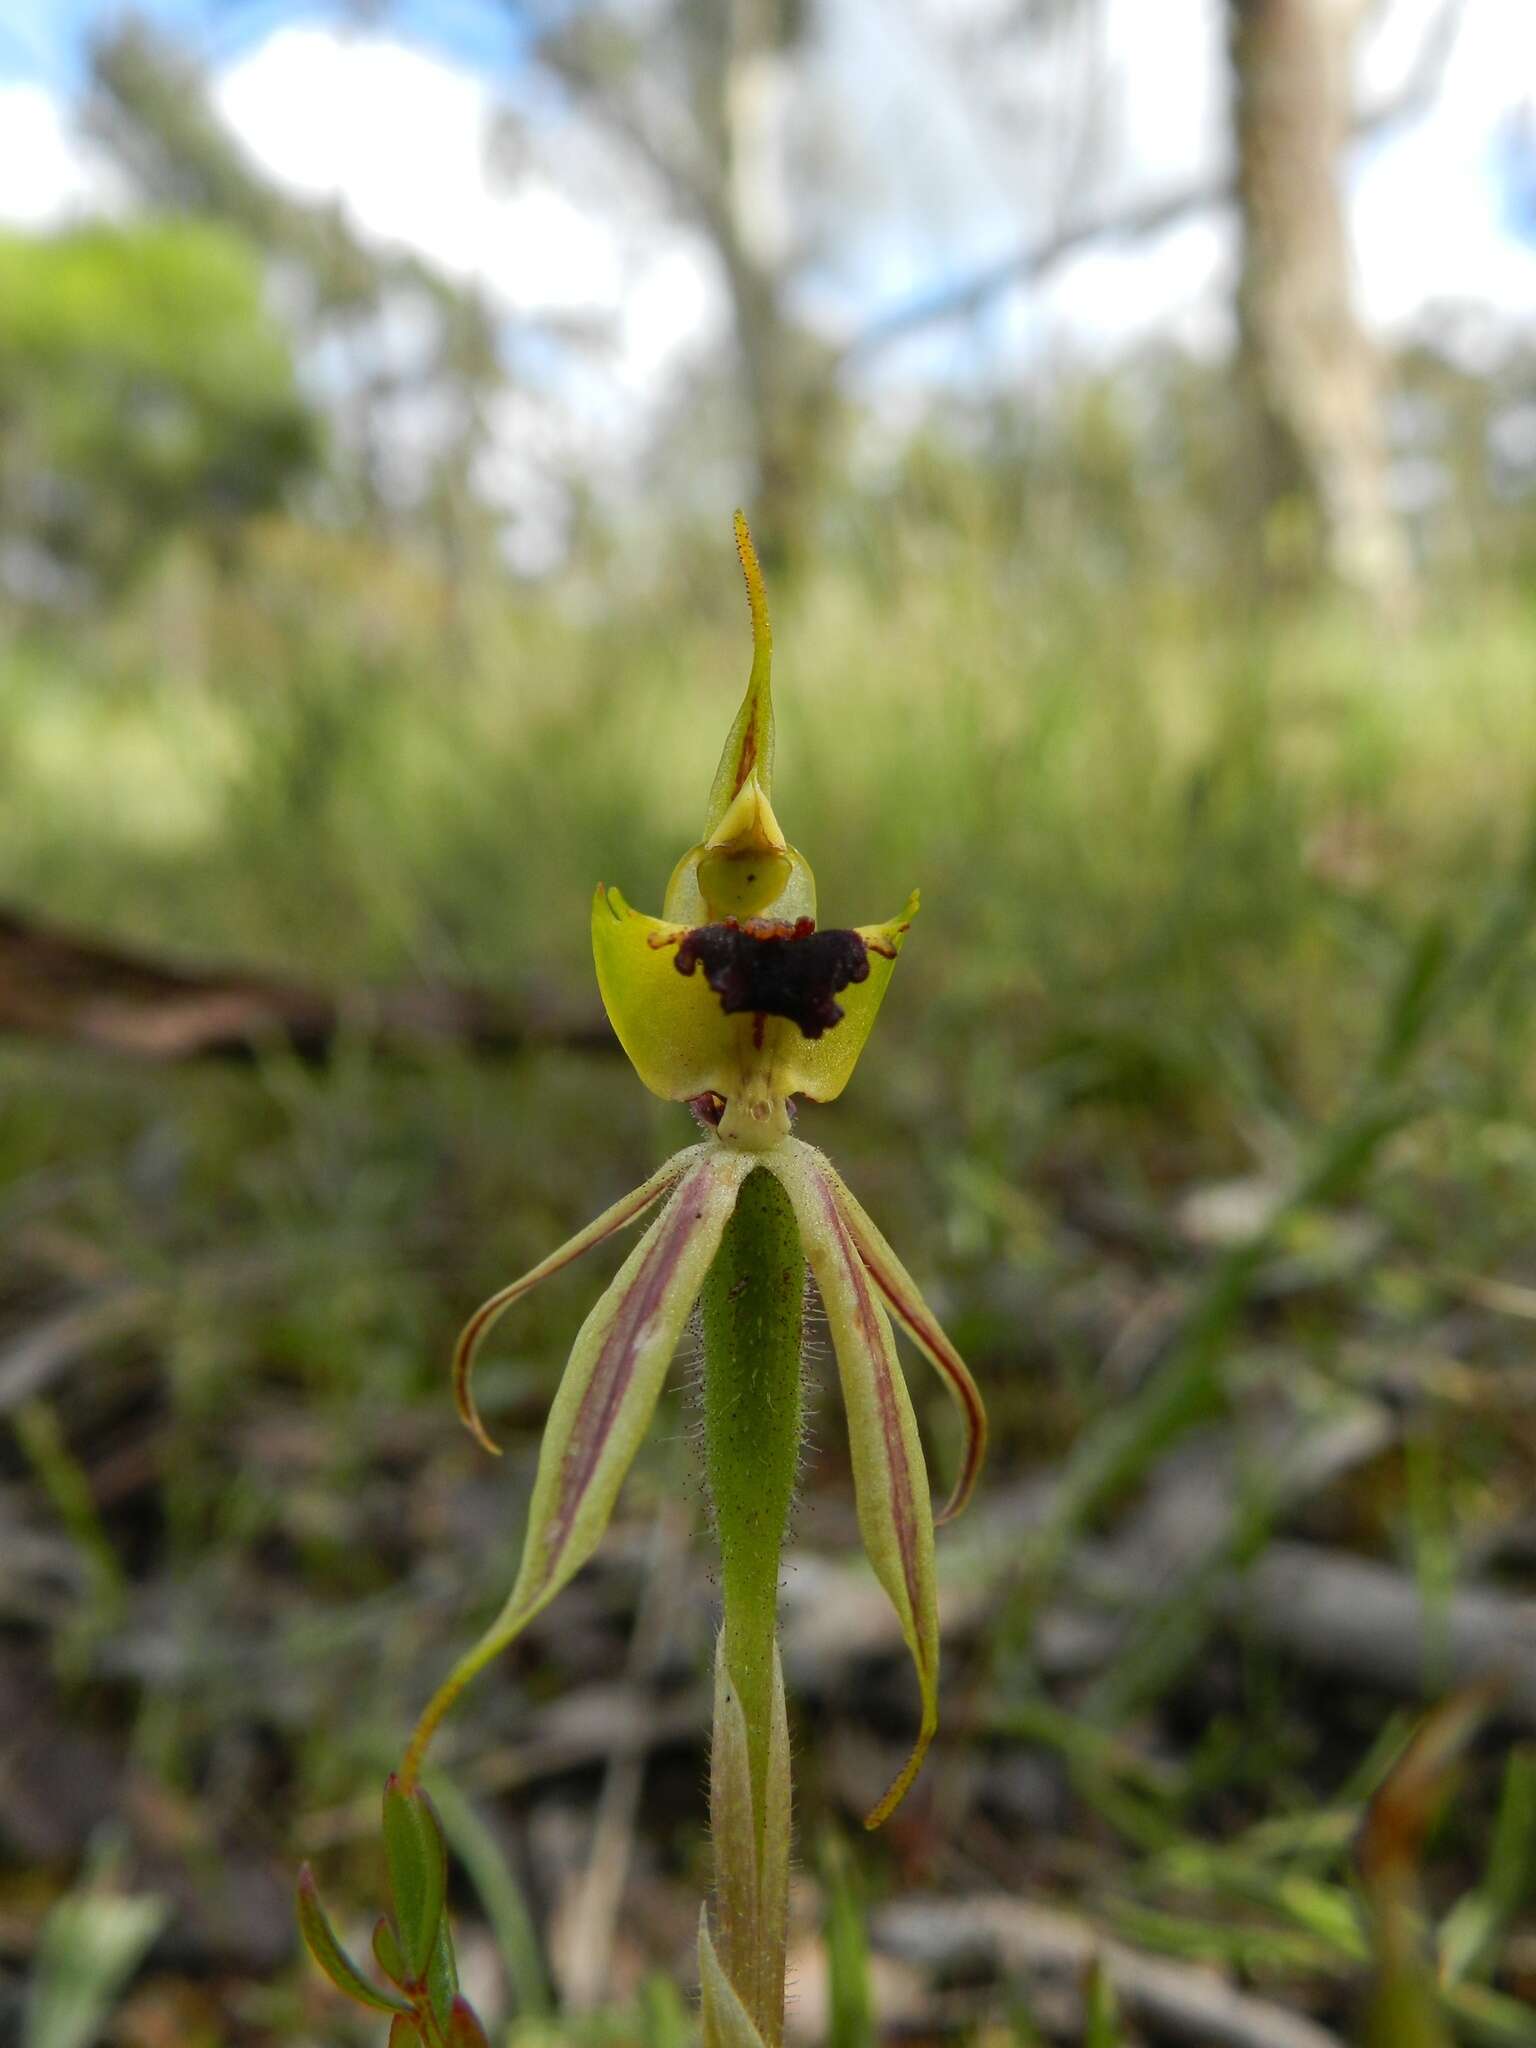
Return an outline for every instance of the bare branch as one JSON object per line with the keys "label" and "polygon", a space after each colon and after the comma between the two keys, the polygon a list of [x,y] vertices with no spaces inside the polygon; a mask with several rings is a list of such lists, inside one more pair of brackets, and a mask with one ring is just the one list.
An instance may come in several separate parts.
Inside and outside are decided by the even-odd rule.
{"label": "bare branch", "polygon": [[1036,1990],[1053,1986],[1076,2003],[1087,1970],[1097,1958],[1131,2015],[1195,2048],[1339,2048],[1339,2037],[1310,2019],[1242,1991],[1212,1968],[1141,1952],[1109,1937],[1080,1917],[998,1894],[960,1899],[910,1898],[877,1911],[872,1930],[878,1947],[926,1970],[975,1971],[979,1966],[1009,1977],[1025,1977]]}
{"label": "bare branch", "polygon": [[[1149,239],[1193,216],[1234,205],[1238,193],[1232,173],[1202,178],[1142,201],[1089,213],[1016,250],[958,283],[943,285],[881,316],[843,347],[834,361],[837,373],[860,366],[882,350],[925,328],[972,317],[1001,295],[1037,284],[1068,260],[1093,245]],[[1401,85],[1379,105],[1359,113],[1350,132],[1353,143],[1375,138],[1422,115],[1433,103],[1461,21],[1461,0],[1443,0]]]}
{"label": "bare branch", "polygon": [[393,1057],[451,1045],[478,1055],[504,1055],[541,1044],[607,1052],[617,1043],[600,1016],[566,1012],[538,997],[509,998],[491,990],[442,984],[392,989],[330,990],[238,969],[196,968],[56,928],[0,909],[0,1033],[35,1037],[161,1063],[213,1058],[249,1060],[277,1046],[306,1061],[323,1065],[341,1040],[359,1041]]}
{"label": "bare branch", "polygon": [[1012,290],[1036,283],[1084,248],[1099,243],[1150,238],[1188,216],[1230,203],[1235,193],[1230,178],[1217,186],[1206,180],[1174,190],[1133,207],[1119,207],[1086,217],[1014,252],[956,285],[943,286],[884,315],[843,348],[836,364],[839,370],[864,363],[870,356],[924,328],[974,316],[993,300]]}

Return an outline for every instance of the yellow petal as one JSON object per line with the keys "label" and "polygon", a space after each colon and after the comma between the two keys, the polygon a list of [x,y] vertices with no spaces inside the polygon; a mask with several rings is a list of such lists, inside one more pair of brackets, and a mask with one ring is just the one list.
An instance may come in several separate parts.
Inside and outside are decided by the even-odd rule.
{"label": "yellow petal", "polygon": [[668,1100],[686,1100],[709,1091],[728,1097],[741,1084],[741,1039],[751,1054],[752,1019],[724,1015],[719,999],[701,974],[683,975],[676,970],[676,948],[688,927],[652,918],[629,906],[617,889],[597,887],[592,914],[593,949],[599,987],[610,1022],[643,1083],[654,1093]]}

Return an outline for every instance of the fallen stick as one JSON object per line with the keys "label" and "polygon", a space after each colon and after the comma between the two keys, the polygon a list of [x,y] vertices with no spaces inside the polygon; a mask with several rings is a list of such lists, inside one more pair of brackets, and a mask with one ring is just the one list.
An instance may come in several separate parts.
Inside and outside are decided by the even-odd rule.
{"label": "fallen stick", "polygon": [[249,1060],[277,1047],[308,1063],[323,1064],[341,1042],[353,1041],[393,1057],[448,1046],[479,1056],[500,1056],[538,1045],[607,1052],[617,1043],[597,1012],[572,1013],[536,993],[513,998],[472,986],[425,983],[418,987],[329,989],[237,968],[182,964],[0,909],[0,1033],[59,1042],[163,1064],[203,1059]]}
{"label": "fallen stick", "polygon": [[1452,1589],[1442,1604],[1426,1600],[1418,1585],[1400,1570],[1380,1562],[1299,1542],[1274,1542],[1250,1572],[1229,1582],[1221,1604],[1232,1619],[1310,1668],[1411,1697],[1431,1697],[1487,1679],[1500,1682],[1499,1709],[1524,1727],[1536,1726],[1536,1600],[1488,1585],[1465,1584]]}
{"label": "fallen stick", "polygon": [[1149,1955],[1108,1937],[1085,1919],[1000,1895],[960,1899],[907,1899],[876,1910],[871,1923],[875,1947],[925,1970],[987,1969],[999,1977],[1024,1977],[1046,1994],[1080,1994],[1086,1971],[1097,1958],[1130,2016],[1190,2048],[1342,2048],[1338,2037],[1312,2020],[1243,1992],[1212,1968]]}
{"label": "fallen stick", "polygon": [[132,1285],[105,1288],[37,1323],[0,1347],[0,1417],[7,1416],[27,1401],[43,1393],[55,1377],[78,1360],[141,1326],[156,1299],[151,1289]]}

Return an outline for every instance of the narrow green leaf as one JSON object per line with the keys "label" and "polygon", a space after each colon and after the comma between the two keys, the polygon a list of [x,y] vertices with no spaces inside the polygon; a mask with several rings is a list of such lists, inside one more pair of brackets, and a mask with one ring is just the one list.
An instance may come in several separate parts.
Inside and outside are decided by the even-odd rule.
{"label": "narrow green leaf", "polygon": [[1438,1938],[1441,1979],[1448,1984],[1490,1973],[1508,1925],[1521,1909],[1536,1874],[1536,1751],[1520,1747],[1509,1756],[1501,1799],[1484,1876],[1478,1886],[1460,1899],[1446,1916]]}
{"label": "narrow green leaf", "polygon": [[693,2032],[689,2014],[677,1986],[669,1976],[657,1971],[645,1980],[640,1993],[640,2020],[642,2048],[689,2048]]}
{"label": "narrow green leaf", "polygon": [[766,2048],[766,2044],[720,1964],[710,1937],[706,1916],[701,1913],[698,1952],[700,1979],[701,2048]]}
{"label": "narrow green leaf", "polygon": [[395,1930],[386,1916],[381,1916],[375,1926],[372,1943],[375,1959],[384,1975],[401,1988],[405,1988],[408,1974]]}
{"label": "narrow green leaf", "polygon": [[399,2016],[392,2023],[388,2041],[388,2048],[423,2048],[423,2037],[419,2028],[414,2021]]}
{"label": "narrow green leaf", "polygon": [[829,1835],[823,1844],[822,1871],[825,1896],[824,1929],[828,1969],[830,2013],[827,2036],[828,2048],[871,2048],[876,2038],[864,1916],[855,1874],[845,1844]]}
{"label": "narrow green leaf", "polygon": [[446,2025],[459,1987],[456,1961],[448,1918],[443,1914],[439,1924],[438,1934],[426,1972],[426,1989],[432,2012],[439,2024]]}
{"label": "narrow green leaf", "polygon": [[715,1703],[710,1768],[710,1823],[714,1868],[714,1913],[723,1972],[750,2003],[762,1945],[759,1936],[757,1840],[751,1789],[747,1730],[738,1688],[732,1683],[725,1659],[725,1640],[723,1629],[715,1653]]}
{"label": "narrow green leaf", "polygon": [[1445,1801],[1462,1753],[1496,1699],[1497,1686],[1486,1681],[1451,1696],[1426,1715],[1370,1803],[1356,1855],[1371,1914],[1376,1973],[1367,2014],[1366,2039],[1371,2048],[1450,2048],[1452,2037],[1436,2009],[1439,1986],[1426,1954],[1421,1897],[1421,1870],[1426,1836]]}
{"label": "narrow green leaf", "polygon": [[93,1850],[82,1878],[50,1911],[40,1931],[20,2027],[26,2048],[87,2048],[101,2038],[123,1990],[168,1918],[170,1906],[158,1896],[125,1894],[114,1889],[120,1867],[116,1847],[109,1841]]}
{"label": "narrow green leaf", "polygon": [[532,1917],[502,1846],[482,1815],[450,1780],[436,1781],[433,1797],[458,1867],[468,1874],[495,1935],[497,1949],[509,1979],[518,2012],[522,2017],[548,2015],[552,2002]]}
{"label": "narrow green leaf", "polygon": [[1089,1966],[1084,1985],[1085,2008],[1084,2048],[1122,2048],[1124,2037],[1121,2027],[1118,1999],[1102,1957],[1096,1955]]}
{"label": "narrow green leaf", "polygon": [[342,1948],[319,1901],[312,1871],[307,1863],[301,1869],[298,1882],[297,1911],[301,1934],[316,1964],[335,1987],[357,2003],[373,2010],[410,2017],[411,2009],[403,2001],[373,1986],[361,1973]]}
{"label": "narrow green leaf", "polygon": [[386,1783],[383,1804],[383,1827],[388,1876],[397,1933],[409,1983],[414,1985],[424,1980],[443,1917],[446,1888],[446,1847],[441,1827],[427,1797],[418,1786],[403,1792],[394,1773]]}
{"label": "narrow green leaf", "polygon": [[1451,928],[1441,915],[1428,917],[1413,940],[1382,1018],[1379,1037],[1372,1063],[1372,1077],[1379,1081],[1395,1078],[1433,1020],[1454,961]]}
{"label": "narrow green leaf", "polygon": [[1027,2008],[1021,2004],[1013,2009],[1009,2015],[1007,2026],[1014,2048],[1045,2048],[1046,2037],[1040,2032]]}
{"label": "narrow green leaf", "polygon": [[1480,1984],[1464,1983],[1449,1987],[1443,1994],[1444,2007],[1456,2022],[1459,2037],[1483,2048],[1536,2048],[1536,2011],[1524,2000]]}
{"label": "narrow green leaf", "polygon": [[1367,2002],[1364,2038],[1368,2048],[1452,2048],[1452,2040],[1437,2010],[1436,1989],[1432,1974],[1418,1956],[1404,1956],[1385,1961]]}
{"label": "narrow green leaf", "polygon": [[792,1798],[789,1738],[781,1658],[776,1643],[773,1654],[773,1685],[767,1768],[763,1791],[762,1847],[758,1887],[762,1953],[759,1959],[760,2004],[781,2032],[787,1947]]}

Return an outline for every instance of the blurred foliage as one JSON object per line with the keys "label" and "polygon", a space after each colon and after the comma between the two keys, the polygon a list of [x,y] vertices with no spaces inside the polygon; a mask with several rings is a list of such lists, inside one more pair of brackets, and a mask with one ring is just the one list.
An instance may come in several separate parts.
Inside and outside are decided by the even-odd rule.
{"label": "blurred foliage", "polygon": [[288,341],[265,307],[260,267],[242,242],[214,226],[175,220],[77,228],[43,240],[0,235],[0,578],[17,594],[99,599],[120,589],[169,537],[193,530],[220,555],[227,555],[242,521],[276,506],[319,457],[319,425],[298,394]]}
{"label": "blurred foliage", "polygon": [[90,2048],[110,2022],[119,1995],[164,1926],[166,1905],[152,1896],[123,1894],[113,1883],[111,1845],[94,1852],[81,1881],[53,1907],[40,1931],[22,2027],[22,2048]]}
{"label": "blurred foliage", "polygon": [[[848,522],[846,554],[779,597],[782,819],[816,861],[832,919],[919,881],[926,901],[874,1054],[843,1102],[807,1117],[932,1284],[993,1405],[996,1453],[979,1511],[1016,1567],[1015,1488],[1062,1469],[1085,1512],[1066,1570],[1190,1449],[1191,1414],[1100,1460],[1182,1359],[1198,1362],[1202,1421],[1367,1400],[1399,1418],[1375,1457],[1296,1513],[1306,1534],[1446,1589],[1517,1529],[1536,1467],[1526,1391],[1536,1158],[1529,1136],[1536,956],[1519,934],[1490,956],[1530,822],[1529,590],[1449,578],[1421,630],[1388,646],[1347,607],[1235,613],[1185,581],[1131,579],[906,501]],[[117,2037],[265,2043],[339,2039],[340,2018],[295,1962],[287,1880],[308,1852],[354,1954],[379,1885],[354,1815],[431,1682],[505,1586],[541,1416],[573,1329],[578,1292],[533,1302],[489,1363],[483,1393],[511,1455],[489,1472],[452,1418],[443,1361],[465,1308],[649,1169],[686,1127],[615,1062],[572,1054],[390,1067],[348,1050],[323,1074],[273,1056],[248,1072],[138,1070],[4,1046],[3,1361],[59,1316],[105,1318],[59,1337],[0,1473],[24,1539],[10,1583],[11,1663],[46,1718],[17,1724],[27,1772],[82,1781],[59,1823],[13,1808],[8,1906],[25,1920],[72,1879],[82,1816],[136,1815],[132,1889],[177,1901],[176,1934],[128,2003]],[[278,521],[253,528],[238,580],[171,562],[88,632],[15,628],[0,675],[9,785],[0,856],[21,901],[161,948],[259,961],[340,981],[448,976],[590,992],[584,912],[594,880],[659,889],[745,665],[724,527],[650,591],[483,592],[470,609],[415,555]],[[931,1792],[965,1814],[868,1847],[830,1890],[842,2024],[860,2027],[857,1898],[989,1883],[1093,1913],[1137,1947],[1236,1966],[1266,1993],[1351,2022],[1369,1953],[1348,1888],[1349,1834],[1394,1728],[1395,1692],[1313,1674],[1241,1627],[1199,1574],[1139,1603],[1108,1667],[1077,1680],[1041,1663],[1003,1595],[992,1635],[951,1659],[956,1705]],[[690,1449],[664,1428],[640,1461],[623,1525],[566,1612],[468,1701],[446,1764],[473,1810],[443,1813],[473,1883],[453,1901],[467,1986],[483,2013],[542,2006],[568,1834],[594,1808],[598,1766],[538,1764],[533,1731],[620,1669],[649,1512],[689,1487]],[[1508,2030],[1530,1927],[1520,1788],[1490,1739],[1431,1863],[1464,2009]],[[609,2015],[544,2021],[548,2038],[649,2038],[632,2005],[652,1968],[682,1972],[703,1861],[697,1761],[670,1736],[650,1761]],[[1226,1205],[1273,1193],[1364,1104],[1360,1076],[1411,1051],[1411,1116],[1352,1183],[1319,1190],[1231,1268]],[[851,1689],[805,1688],[802,1826],[856,1816],[862,1787],[845,1745],[906,1721],[872,1666]],[[835,1429],[805,1475],[801,1568],[831,1570],[851,1543]],[[1217,1546],[1220,1570],[1256,1571],[1291,1512],[1262,1492],[1239,1500]],[[673,1687],[707,1668],[704,1586],[676,1618]],[[968,1736],[961,1703],[975,1658],[992,1674]],[[914,1386],[943,1471],[949,1419]]]}
{"label": "blurred foliage", "polygon": [[514,323],[498,323],[478,292],[410,251],[375,244],[359,233],[339,204],[306,200],[277,185],[239,146],[213,108],[207,75],[174,38],[132,13],[108,24],[93,46],[85,119],[130,195],[146,210],[218,227],[237,239],[262,267],[308,375],[329,398],[327,463],[316,507],[328,524],[409,535],[460,573],[492,570],[494,525],[473,486],[487,453],[489,409],[508,384],[508,363],[518,355]]}
{"label": "blurred foliage", "polygon": [[[1373,1959],[1350,1844],[1442,1671],[1460,1590],[1529,1592],[1536,1294],[1536,958],[1526,924],[1536,753],[1536,356],[1516,339],[1491,350],[1451,315],[1398,361],[1392,440],[1423,587],[1418,623],[1391,636],[1330,595],[1263,602],[1239,575],[1230,486],[1239,441],[1226,367],[1170,352],[933,406],[909,431],[838,397],[849,460],[829,469],[774,607],[780,658],[780,817],[816,865],[834,923],[923,887],[925,906],[872,1053],[844,1101],[806,1116],[913,1259],[989,1394],[996,1447],[975,1526],[945,1540],[960,1625],[946,1678],[946,1739],[903,1828],[838,1847],[909,1708],[877,1647],[797,1679],[802,1841],[830,1845],[797,1899],[797,1966],[837,2040],[864,2041],[918,1992],[889,1952],[892,1897],[1049,1905],[1162,1959],[1217,1965],[1258,1998],[1357,2033]],[[652,496],[607,499],[580,473],[571,558],[541,587],[512,579],[474,482],[492,398],[538,389],[470,294],[263,183],[212,122],[198,75],[132,27],[97,52],[93,120],[147,217],[0,245],[0,846],[8,902],[160,949],[357,984],[462,979],[592,1000],[586,905],[599,878],[656,900],[746,668],[722,497],[733,425],[707,372],[668,419]],[[365,2040],[298,1956],[289,1881],[308,1854],[354,1955],[380,1893],[363,1802],[432,1683],[508,1582],[536,1440],[581,1297],[556,1285],[497,1342],[482,1389],[510,1455],[491,1471],[452,1419],[444,1361],[465,1310],[653,1167],[687,1125],[599,1055],[383,1063],[349,1042],[322,1072],[275,1052],[242,1069],[165,1070],[0,1044],[0,1713],[0,2030],[78,1977],[113,2048],[270,2048]],[[439,1803],[456,1872],[448,1896],[466,1988],[501,2042],[685,2043],[684,1974],[707,1853],[697,1784],[712,1591],[702,1575],[648,1586],[646,1525],[690,1490],[683,1419],[647,1446],[604,1556],[456,1721]],[[1468,1749],[1461,1798],[1412,1850],[1413,1966],[1439,1999],[1426,2039],[1531,2041],[1533,1764],[1496,1718]],[[1413,1676],[1320,1668],[1254,1617],[1266,1560],[1285,1544],[1381,1568],[1434,1618]],[[1142,2040],[1150,2030],[1120,1975],[1076,1973],[1068,2012],[971,1948],[921,2009],[927,2038]],[[561,1910],[587,1865],[604,1774],[632,1756],[637,1713],[651,1721],[605,2009],[559,2011]],[[808,1461],[786,1604],[804,1614],[856,1597],[838,1429]],[[368,336],[402,295],[430,314],[425,360],[372,367],[322,428],[299,392],[321,351]],[[1265,1432],[1364,1415],[1372,1448],[1293,1497]],[[1169,1488],[1209,1546],[1128,1594],[1109,1569]],[[452,432],[389,473],[389,408],[448,391]],[[672,1599],[653,1692],[613,1691],[638,1604]],[[1213,1509],[1201,1482],[1237,1441],[1241,1483]],[[922,1380],[913,1389],[943,1471],[950,1421]]]}

